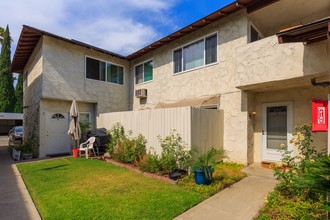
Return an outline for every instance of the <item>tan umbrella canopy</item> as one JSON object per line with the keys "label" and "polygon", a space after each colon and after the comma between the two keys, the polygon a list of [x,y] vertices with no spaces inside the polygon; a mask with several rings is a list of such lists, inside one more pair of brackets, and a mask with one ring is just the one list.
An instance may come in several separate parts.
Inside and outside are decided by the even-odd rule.
{"label": "tan umbrella canopy", "polygon": [[75,98],[72,102],[71,108],[70,111],[70,123],[68,133],[68,135],[71,135],[72,139],[77,141],[78,140],[80,139],[81,135],[81,131],[79,123],[79,112],[78,107],[76,103]]}

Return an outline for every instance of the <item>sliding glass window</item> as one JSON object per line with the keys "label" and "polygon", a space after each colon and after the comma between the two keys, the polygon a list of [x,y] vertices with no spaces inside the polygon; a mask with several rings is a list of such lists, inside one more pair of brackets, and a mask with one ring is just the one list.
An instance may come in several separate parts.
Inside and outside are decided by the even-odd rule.
{"label": "sliding glass window", "polygon": [[135,67],[135,83],[137,84],[153,80],[153,61],[150,61],[143,63],[136,66]]}
{"label": "sliding glass window", "polygon": [[217,34],[210,36],[205,38],[183,47],[176,50],[173,53],[174,73],[178,73],[213,63],[217,62]]}
{"label": "sliding glass window", "polygon": [[107,82],[109,82],[117,84],[124,85],[124,67],[113,64],[88,57],[86,57],[86,78],[96,80]]}

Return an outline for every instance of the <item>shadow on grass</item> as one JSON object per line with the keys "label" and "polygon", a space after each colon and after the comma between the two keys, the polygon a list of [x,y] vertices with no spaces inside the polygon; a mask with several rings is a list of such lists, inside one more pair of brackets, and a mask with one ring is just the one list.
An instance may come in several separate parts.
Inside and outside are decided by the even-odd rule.
{"label": "shadow on grass", "polygon": [[[38,170],[34,170],[37,171],[43,171],[57,169],[63,167],[68,166],[68,164],[62,164],[64,165],[59,165],[51,167],[40,169]],[[65,169],[58,169],[61,170],[67,170]]]}

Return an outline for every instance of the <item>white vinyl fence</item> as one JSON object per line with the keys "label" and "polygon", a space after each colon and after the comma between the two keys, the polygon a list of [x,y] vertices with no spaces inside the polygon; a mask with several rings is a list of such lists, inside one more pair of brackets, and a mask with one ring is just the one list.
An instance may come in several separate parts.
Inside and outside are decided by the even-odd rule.
{"label": "white vinyl fence", "polygon": [[213,147],[219,149],[223,148],[223,112],[220,110],[200,109],[189,107],[181,107],[177,108],[153,109],[138,111],[134,111],[120,112],[100,114],[97,120],[97,127],[103,127],[109,130],[118,122],[123,126],[126,132],[130,130],[133,132],[133,136],[140,134],[144,135],[148,142],[147,145],[147,151],[151,148],[159,154],[161,149],[158,137],[159,136],[163,138],[175,130],[179,133],[183,140],[188,146],[189,149],[194,149],[200,152],[202,152]]}

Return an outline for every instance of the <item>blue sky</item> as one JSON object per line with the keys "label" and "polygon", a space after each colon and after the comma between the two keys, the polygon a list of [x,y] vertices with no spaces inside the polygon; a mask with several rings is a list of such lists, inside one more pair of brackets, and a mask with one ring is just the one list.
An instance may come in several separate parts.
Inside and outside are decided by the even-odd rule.
{"label": "blue sky", "polygon": [[232,2],[234,0],[143,0],[96,0],[92,1],[74,0],[56,0],[52,1],[38,0],[11,0],[1,2],[0,26],[5,27],[8,23],[13,40],[12,49],[12,54],[15,52],[16,46],[23,24],[29,25],[48,32],[68,38],[78,40],[123,55],[127,55],[138,50],[147,45],[169,34],[182,28]]}

